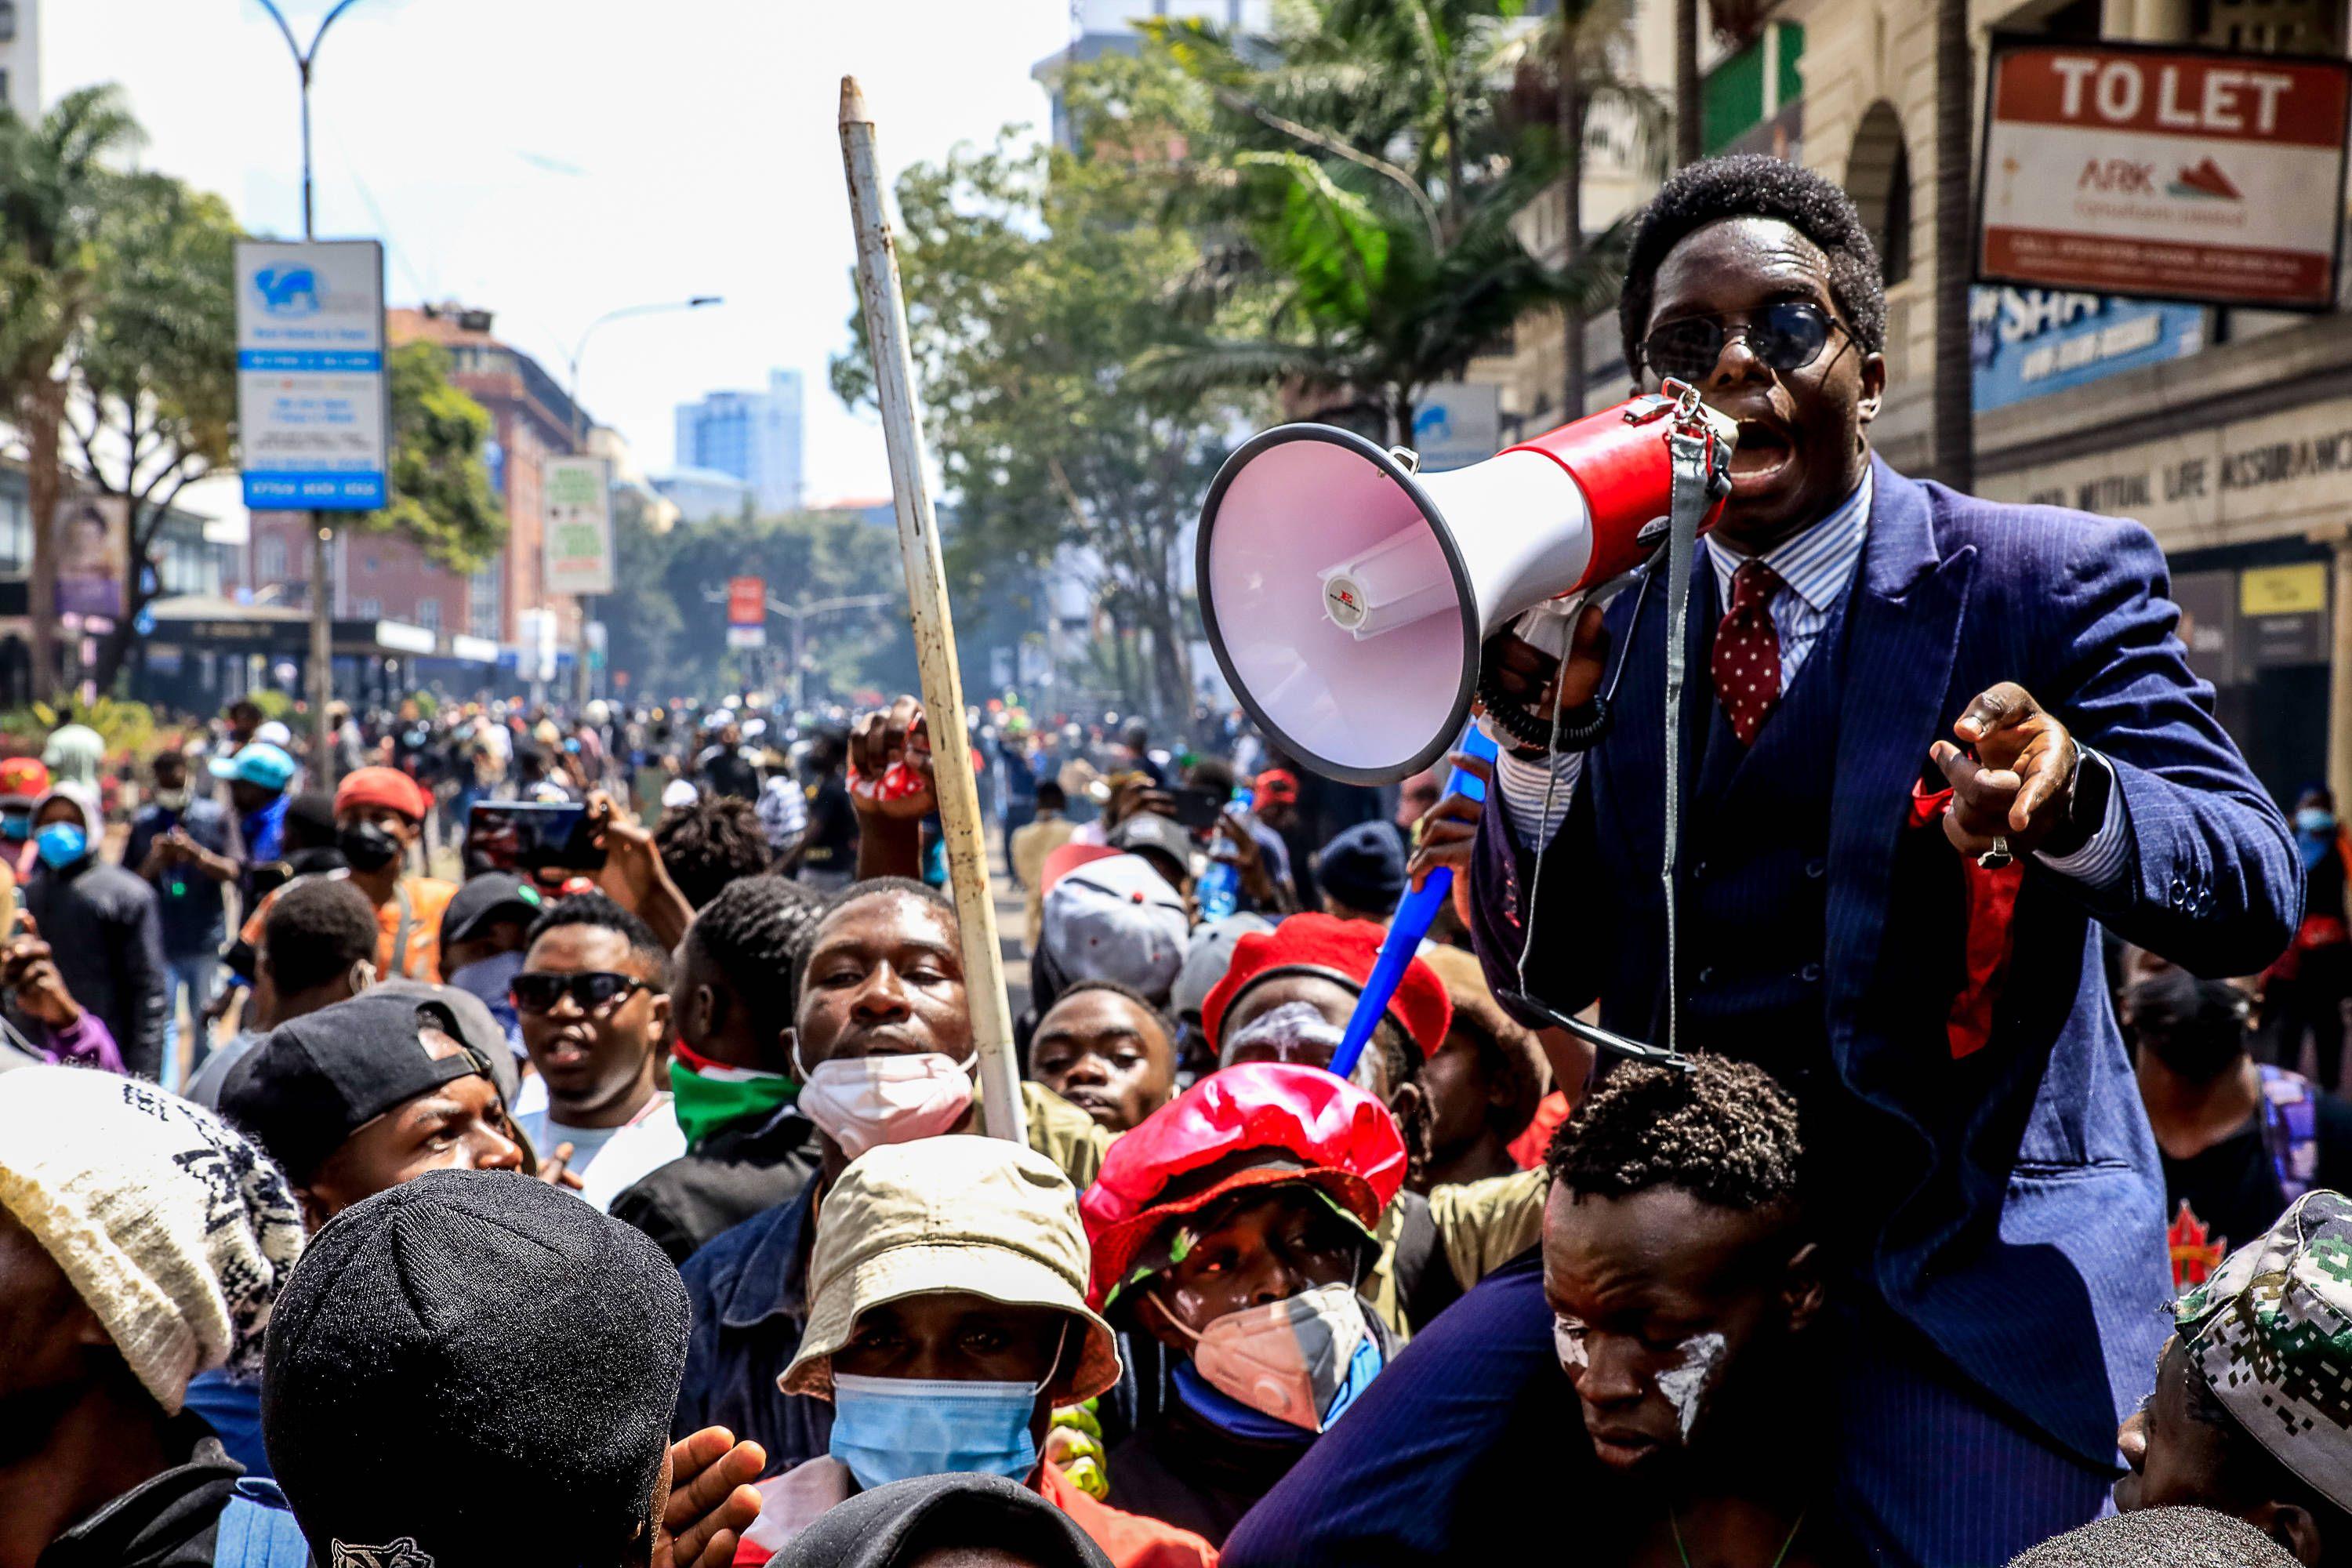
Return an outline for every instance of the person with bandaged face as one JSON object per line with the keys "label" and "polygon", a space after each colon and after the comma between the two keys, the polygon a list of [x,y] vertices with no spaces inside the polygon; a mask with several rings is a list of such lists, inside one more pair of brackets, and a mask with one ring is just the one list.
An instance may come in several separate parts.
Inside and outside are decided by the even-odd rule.
{"label": "person with bandaged face", "polygon": [[1109,1146],[1100,1175],[1080,1200],[1093,1252],[1089,1300],[1158,1366],[1138,1368],[1144,1386],[1135,1431],[1113,1447],[1107,1462],[1113,1506],[1168,1521],[1217,1542],[1372,1383],[1399,1345],[1362,1292],[1381,1253],[1375,1227],[1405,1178],[1406,1149],[1394,1120],[1377,1098],[1317,1067],[1262,1061],[1213,1073]]}

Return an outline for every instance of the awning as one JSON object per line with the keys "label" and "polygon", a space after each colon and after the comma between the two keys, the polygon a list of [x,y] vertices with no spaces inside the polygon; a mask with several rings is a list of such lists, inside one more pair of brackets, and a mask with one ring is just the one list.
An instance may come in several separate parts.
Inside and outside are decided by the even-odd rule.
{"label": "awning", "polygon": [[[213,595],[181,595],[155,600],[147,607],[155,626],[150,640],[203,650],[302,656],[309,651],[310,618],[307,610],[289,606],[244,605]],[[432,655],[439,646],[436,635],[427,628],[391,620],[338,618],[331,623],[331,648],[336,655],[370,657]]]}

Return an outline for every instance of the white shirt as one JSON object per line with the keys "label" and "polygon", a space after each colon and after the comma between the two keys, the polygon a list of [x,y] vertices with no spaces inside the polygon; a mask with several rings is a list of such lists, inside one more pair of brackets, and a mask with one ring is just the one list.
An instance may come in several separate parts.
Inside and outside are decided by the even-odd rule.
{"label": "white shirt", "polygon": [[574,1151],[568,1168],[583,1180],[579,1195],[600,1210],[606,1210],[615,1198],[650,1172],[684,1155],[687,1146],[669,1093],[661,1093],[633,1121],[615,1128],[575,1129],[555,1122],[548,1111],[518,1112],[517,1120],[542,1159],[549,1156],[560,1143],[572,1143]]}
{"label": "white shirt", "polygon": [[[1863,561],[1874,487],[1868,468],[1853,491],[1821,522],[1781,541],[1754,558],[1773,570],[1787,585],[1769,601],[1768,609],[1780,645],[1782,690],[1787,691],[1832,620]],[[1524,761],[1505,749],[1496,759],[1496,792],[1511,820],[1531,845],[1548,843],[1566,818],[1584,760],[1581,752]],[[2124,829],[2122,791],[2111,787],[2101,827],[2083,847],[2068,857],[2038,856],[2050,868],[2097,889],[2110,886],[2127,870],[2130,846]],[[1733,576],[1748,559],[1710,532],[1701,542],[1714,574],[1721,604],[1731,603]]]}

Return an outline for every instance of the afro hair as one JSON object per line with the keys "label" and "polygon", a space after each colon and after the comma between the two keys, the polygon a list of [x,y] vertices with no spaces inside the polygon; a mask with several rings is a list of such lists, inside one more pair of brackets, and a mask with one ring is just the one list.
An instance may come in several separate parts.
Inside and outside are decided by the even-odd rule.
{"label": "afro hair", "polygon": [[1864,352],[1882,352],[1885,341],[1885,302],[1879,256],[1852,197],[1819,173],[1768,154],[1743,154],[1693,162],[1673,174],[1644,210],[1632,239],[1618,310],[1628,370],[1638,375],[1642,367],[1641,343],[1649,324],[1656,271],[1673,248],[1688,235],[1715,221],[1743,217],[1781,220],[1807,237],[1825,254],[1831,296]]}
{"label": "afro hair", "polygon": [[1754,1211],[1796,1202],[1802,1162],[1798,1112],[1794,1099],[1768,1072],[1753,1064],[1700,1053],[1684,1068],[1643,1063],[1623,1063],[1598,1080],[1554,1138],[1546,1160],[1551,1177],[1580,1195],[1622,1196],[1664,1185],[1678,1188],[1706,1203],[1738,1211]]}

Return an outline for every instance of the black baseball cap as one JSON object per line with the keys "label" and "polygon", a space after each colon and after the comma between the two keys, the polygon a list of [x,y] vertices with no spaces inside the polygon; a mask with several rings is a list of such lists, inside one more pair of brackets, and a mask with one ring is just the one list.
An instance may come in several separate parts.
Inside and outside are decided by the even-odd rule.
{"label": "black baseball cap", "polygon": [[1152,812],[1143,812],[1129,816],[1109,832],[1107,841],[1110,847],[1135,853],[1156,851],[1169,858],[1181,874],[1189,875],[1192,841],[1189,832],[1173,819]]}
{"label": "black baseball cap", "polygon": [[318,1563],[610,1564],[643,1521],[665,1455],[686,1356],[689,1307],[678,1272],[653,1240],[570,1194],[513,1171],[431,1171],[341,1211],[311,1237],[271,1312],[260,1415],[268,1458]]}
{"label": "black baseball cap", "polygon": [[445,1005],[459,1027],[454,1032],[462,1042],[485,1057],[504,1101],[510,1109],[520,1089],[515,1054],[505,1029],[480,998],[457,987],[426,981],[394,978],[378,982],[369,994],[380,992],[387,995],[405,995],[413,1001]]}
{"label": "black baseball cap", "polygon": [[452,898],[443,912],[439,939],[443,945],[469,940],[488,925],[505,918],[528,923],[545,911],[549,901],[543,893],[526,879],[510,873],[490,872],[467,879]]}
{"label": "black baseball cap", "polygon": [[[255,1137],[298,1186],[306,1183],[352,1132],[410,1099],[460,1078],[478,1074],[497,1082],[493,1070],[452,1008],[444,1001],[378,989],[278,1025],[232,1069],[219,1095],[218,1110]],[[425,1028],[441,1030],[457,1042],[457,1051],[437,1057],[421,1037]]]}

